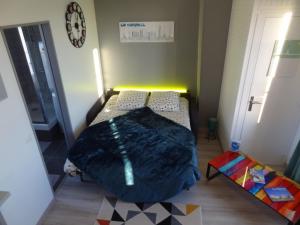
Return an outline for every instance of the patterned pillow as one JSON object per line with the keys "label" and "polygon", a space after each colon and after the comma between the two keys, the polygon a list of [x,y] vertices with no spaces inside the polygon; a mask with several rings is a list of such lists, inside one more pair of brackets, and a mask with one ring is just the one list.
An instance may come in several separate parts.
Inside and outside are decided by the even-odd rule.
{"label": "patterned pillow", "polygon": [[171,92],[151,92],[150,98],[148,104],[148,105],[152,110],[157,111],[179,111],[180,107],[180,104],[179,93],[174,92],[170,91]]}
{"label": "patterned pillow", "polygon": [[119,110],[130,110],[138,108],[141,108],[145,106],[146,101],[148,94],[148,92],[134,91],[121,91],[118,96],[116,104]]}

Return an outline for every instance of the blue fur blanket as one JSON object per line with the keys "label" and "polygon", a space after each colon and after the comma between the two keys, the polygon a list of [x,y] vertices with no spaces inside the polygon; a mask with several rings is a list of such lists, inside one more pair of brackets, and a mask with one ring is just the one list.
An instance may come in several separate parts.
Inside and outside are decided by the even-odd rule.
{"label": "blue fur blanket", "polygon": [[171,197],[195,184],[200,177],[197,162],[195,139],[191,131],[180,125],[155,113],[149,108],[145,107],[140,109],[134,110],[124,115],[97,124],[89,127],[81,134],[69,152],[68,158],[72,162],[80,169],[94,179],[106,189],[114,194],[119,198],[126,201],[135,202],[155,202],[164,200]]}

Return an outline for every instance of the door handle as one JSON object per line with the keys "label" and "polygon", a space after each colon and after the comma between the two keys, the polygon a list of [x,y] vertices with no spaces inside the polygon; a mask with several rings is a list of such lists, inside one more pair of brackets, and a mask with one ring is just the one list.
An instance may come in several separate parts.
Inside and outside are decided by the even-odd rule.
{"label": "door handle", "polygon": [[261,104],[263,103],[254,100],[254,96],[251,96],[249,103],[248,110],[248,111],[252,111],[252,108],[254,104]]}

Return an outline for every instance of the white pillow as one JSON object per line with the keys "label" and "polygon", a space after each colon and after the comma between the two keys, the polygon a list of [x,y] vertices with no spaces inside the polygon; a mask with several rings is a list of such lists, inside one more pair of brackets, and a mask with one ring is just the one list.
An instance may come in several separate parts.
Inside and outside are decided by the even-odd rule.
{"label": "white pillow", "polygon": [[157,111],[179,111],[180,109],[180,104],[179,93],[170,91],[168,92],[151,92],[150,98],[148,104],[148,105],[152,110]]}
{"label": "white pillow", "polygon": [[130,110],[144,107],[145,105],[148,94],[148,92],[134,91],[121,91],[118,96],[116,104],[118,109],[121,110]]}

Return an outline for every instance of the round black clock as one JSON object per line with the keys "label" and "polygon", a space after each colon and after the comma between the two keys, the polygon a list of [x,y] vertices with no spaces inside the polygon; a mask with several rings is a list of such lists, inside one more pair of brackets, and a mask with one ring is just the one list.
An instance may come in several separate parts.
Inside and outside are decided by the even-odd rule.
{"label": "round black clock", "polygon": [[66,15],[66,28],[68,36],[70,41],[74,46],[78,48],[82,47],[85,41],[86,35],[86,25],[84,15],[82,10],[80,6],[77,2],[72,2],[67,6]]}

